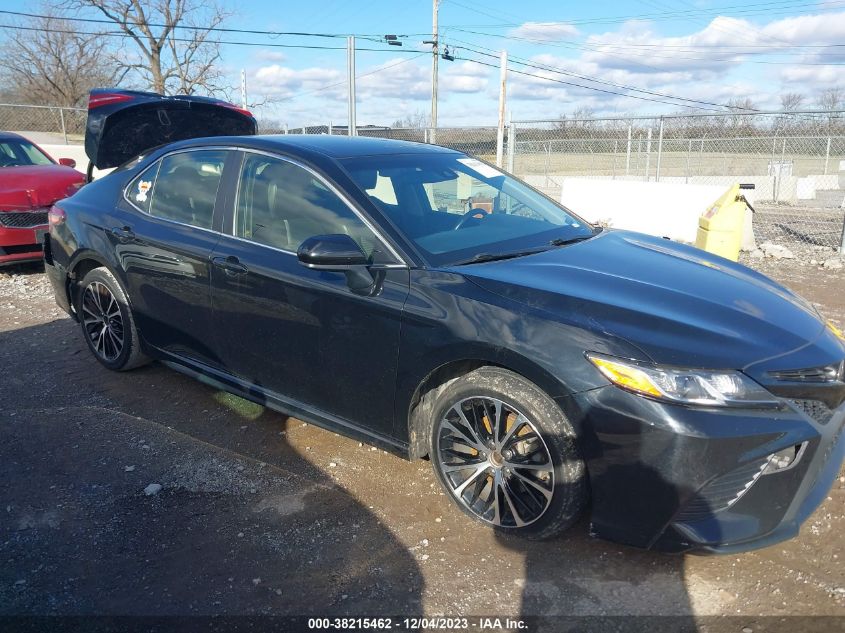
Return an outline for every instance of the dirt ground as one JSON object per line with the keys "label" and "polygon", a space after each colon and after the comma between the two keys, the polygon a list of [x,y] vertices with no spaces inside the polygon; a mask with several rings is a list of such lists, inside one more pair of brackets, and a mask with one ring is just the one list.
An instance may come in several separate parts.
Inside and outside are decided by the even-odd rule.
{"label": "dirt ground", "polygon": [[[727,631],[773,631],[773,622],[789,622],[790,630],[803,630],[817,621],[804,617],[782,620],[765,616],[845,616],[845,478],[841,476],[822,507],[808,520],[797,539],[763,550],[726,557],[671,556],[628,548],[590,538],[584,522],[559,539],[537,544],[499,537],[459,513],[439,489],[427,462],[410,462],[220,392],[157,364],[127,373],[110,373],[88,353],[77,325],[55,306],[50,289],[38,265],[0,270],[0,614],[85,615],[295,614],[328,615],[667,615],[688,616],[690,622],[710,622],[706,616],[733,616]],[[845,325],[845,274],[797,262],[764,260],[754,263],[813,301],[840,326]],[[845,617],[816,626],[817,631],[845,628]],[[150,483],[162,486],[156,494],[144,493]]]}

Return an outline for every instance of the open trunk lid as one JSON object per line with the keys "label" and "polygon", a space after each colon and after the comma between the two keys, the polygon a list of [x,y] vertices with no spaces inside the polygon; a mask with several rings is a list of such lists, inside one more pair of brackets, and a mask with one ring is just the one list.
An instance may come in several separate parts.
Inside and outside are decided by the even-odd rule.
{"label": "open trunk lid", "polygon": [[90,92],[85,139],[85,150],[93,165],[99,169],[116,167],[154,147],[182,140],[201,137],[255,135],[257,127],[256,120],[249,112],[227,102],[213,98],[194,96],[164,96],[154,93],[127,90],[97,89]]}

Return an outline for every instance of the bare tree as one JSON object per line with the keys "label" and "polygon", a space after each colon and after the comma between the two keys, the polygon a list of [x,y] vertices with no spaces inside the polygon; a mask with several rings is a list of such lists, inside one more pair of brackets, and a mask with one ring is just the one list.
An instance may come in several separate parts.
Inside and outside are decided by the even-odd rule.
{"label": "bare tree", "polygon": [[134,54],[125,54],[115,61],[119,67],[137,76],[155,92],[166,94],[220,93],[226,90],[219,64],[220,57],[219,44],[214,37],[214,29],[222,25],[230,15],[214,0],[64,0],[64,6],[74,9],[95,9],[112,22],[126,35]]}
{"label": "bare tree", "polygon": [[5,92],[31,103],[65,106],[78,106],[83,104],[91,88],[116,83],[120,73],[108,59],[109,38],[99,35],[81,34],[75,31],[73,23],[51,16],[43,18],[32,18],[20,24],[21,29],[12,31],[0,49],[0,76]]}
{"label": "bare tree", "polygon": [[391,125],[391,127],[400,128],[423,129],[429,126],[430,116],[421,110],[417,110],[417,111],[402,118],[395,120]]}
{"label": "bare tree", "polygon": [[727,118],[728,125],[733,129],[735,133],[751,133],[754,129],[754,117],[747,115],[757,109],[752,100],[748,97],[741,98],[737,97],[729,100],[726,105],[729,111],[733,114]]}
{"label": "bare tree", "polygon": [[832,133],[834,129],[843,118],[842,112],[836,112],[845,108],[845,90],[840,87],[833,87],[824,90],[817,96],[816,103],[819,108],[827,113],[825,116],[828,134]]}
{"label": "bare tree", "polygon": [[773,129],[776,135],[797,129],[800,125],[798,118],[793,113],[801,109],[804,101],[804,97],[801,93],[790,92],[780,95],[781,110],[784,114],[775,117]]}
{"label": "bare tree", "polygon": [[570,129],[571,130],[590,130],[597,126],[592,120],[596,113],[594,109],[588,106],[580,106],[573,111],[571,115],[561,114],[558,120],[554,125],[555,129],[560,130]]}
{"label": "bare tree", "polygon": [[845,90],[840,87],[833,87],[823,90],[817,97],[816,103],[821,110],[830,111],[843,109],[845,106]]}
{"label": "bare tree", "polygon": [[804,101],[804,97],[801,93],[790,92],[789,93],[785,93],[780,96],[781,106],[781,110],[784,112],[794,112],[800,110]]}

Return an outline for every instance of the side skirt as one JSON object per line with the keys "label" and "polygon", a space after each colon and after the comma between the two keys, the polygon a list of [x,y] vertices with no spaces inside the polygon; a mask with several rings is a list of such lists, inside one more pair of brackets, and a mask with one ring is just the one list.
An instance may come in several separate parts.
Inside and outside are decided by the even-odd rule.
{"label": "side skirt", "polygon": [[328,430],[378,447],[405,459],[409,459],[409,448],[408,444],[395,439],[363,428],[349,421],[282,395],[247,382],[231,374],[195,361],[156,348],[155,353],[167,367],[191,377],[214,388],[229,392],[266,407]]}

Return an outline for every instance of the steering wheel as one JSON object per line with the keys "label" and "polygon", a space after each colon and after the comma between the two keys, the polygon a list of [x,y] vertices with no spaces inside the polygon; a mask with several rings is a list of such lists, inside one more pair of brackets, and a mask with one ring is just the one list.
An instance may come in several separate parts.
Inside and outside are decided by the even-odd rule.
{"label": "steering wheel", "polygon": [[482,221],[491,214],[484,209],[480,208],[472,208],[464,214],[456,225],[453,230],[459,230],[468,225],[477,223]]}

